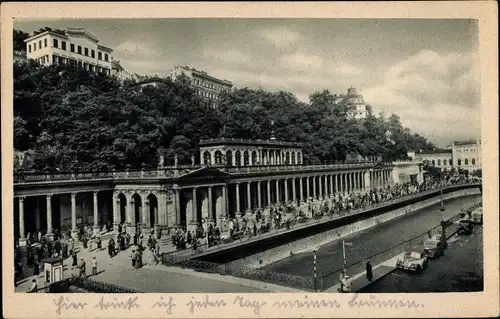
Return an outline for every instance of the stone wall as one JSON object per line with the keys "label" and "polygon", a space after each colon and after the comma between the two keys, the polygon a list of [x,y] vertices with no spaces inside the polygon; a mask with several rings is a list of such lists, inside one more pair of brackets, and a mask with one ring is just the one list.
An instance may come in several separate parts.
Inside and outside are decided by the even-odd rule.
{"label": "stone wall", "polygon": [[[440,203],[440,195],[435,197],[388,212],[380,215],[347,225],[330,230],[316,235],[305,238],[249,256],[245,258],[239,259],[230,263],[232,266],[243,265],[256,268],[262,267],[290,256],[290,254],[296,254],[313,249],[332,241],[337,240],[360,231],[364,230],[404,215],[435,204]],[[467,196],[480,194],[479,189],[466,189],[442,195],[444,200]]]}

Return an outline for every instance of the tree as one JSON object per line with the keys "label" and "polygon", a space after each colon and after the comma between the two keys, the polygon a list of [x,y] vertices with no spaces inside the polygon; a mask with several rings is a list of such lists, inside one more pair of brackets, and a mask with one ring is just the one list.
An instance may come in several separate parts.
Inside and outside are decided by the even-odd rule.
{"label": "tree", "polygon": [[24,41],[25,40],[31,36],[27,33],[21,30],[14,29],[13,32],[13,49],[16,50],[20,50],[25,51],[26,49],[26,45]]}

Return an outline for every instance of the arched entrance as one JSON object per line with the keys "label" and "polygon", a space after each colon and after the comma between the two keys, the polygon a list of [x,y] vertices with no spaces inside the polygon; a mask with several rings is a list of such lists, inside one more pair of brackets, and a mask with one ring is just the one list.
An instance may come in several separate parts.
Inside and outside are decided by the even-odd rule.
{"label": "arched entrance", "polygon": [[226,153],[226,165],[229,166],[233,166],[233,162],[232,153],[229,149]]}
{"label": "arched entrance", "polygon": [[154,194],[150,194],[147,198],[149,202],[149,212],[144,212],[149,214],[149,223],[148,228],[154,228],[154,226],[159,224],[158,217],[158,202],[157,198]]}
{"label": "arched entrance", "polygon": [[136,228],[140,228],[140,227],[142,223],[142,202],[141,198],[139,194],[135,193],[136,194],[132,195],[133,207],[133,211],[135,224]]}
{"label": "arched entrance", "polygon": [[116,222],[121,223],[123,223],[127,221],[126,213],[127,207],[127,201],[126,197],[123,193],[119,193],[118,195],[119,203],[120,220]]}

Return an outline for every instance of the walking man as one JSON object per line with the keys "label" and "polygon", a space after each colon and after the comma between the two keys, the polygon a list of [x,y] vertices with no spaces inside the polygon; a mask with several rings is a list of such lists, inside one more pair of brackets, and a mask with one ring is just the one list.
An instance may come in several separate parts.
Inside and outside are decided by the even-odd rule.
{"label": "walking man", "polygon": [[95,255],[92,260],[92,275],[95,276],[97,275],[97,261]]}
{"label": "walking man", "polygon": [[370,261],[367,261],[366,264],[366,276],[369,281],[372,281],[373,279],[372,265],[371,265]]}

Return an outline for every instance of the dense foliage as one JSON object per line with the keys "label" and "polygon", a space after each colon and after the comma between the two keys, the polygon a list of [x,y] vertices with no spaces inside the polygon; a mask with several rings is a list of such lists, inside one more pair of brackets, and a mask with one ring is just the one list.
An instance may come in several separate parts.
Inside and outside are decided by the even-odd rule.
{"label": "dense foliage", "polygon": [[388,118],[371,114],[364,120],[360,121],[348,118],[348,106],[333,104],[333,96],[328,90],[311,94],[309,103],[301,103],[293,94],[286,92],[273,93],[245,88],[235,90],[224,95],[218,108],[210,108],[190,87],[185,77],[172,82],[169,78],[157,86],[140,86],[132,82],[120,83],[116,78],[76,69],[63,65],[44,67],[31,61],[27,63],[16,63],[14,67],[14,145],[16,150],[25,154],[22,164],[24,170],[58,170],[62,171],[81,170],[99,170],[147,167],[156,167],[160,154],[164,154],[166,166],[173,164],[174,155],[178,154],[179,164],[190,163],[191,156],[197,154],[199,140],[214,137],[257,138],[266,139],[270,137],[272,128],[277,139],[304,143],[304,162],[317,163],[344,160],[351,155],[380,156],[387,160],[404,158],[408,149],[423,150],[434,148],[426,139],[403,128],[398,117],[394,114]]}

